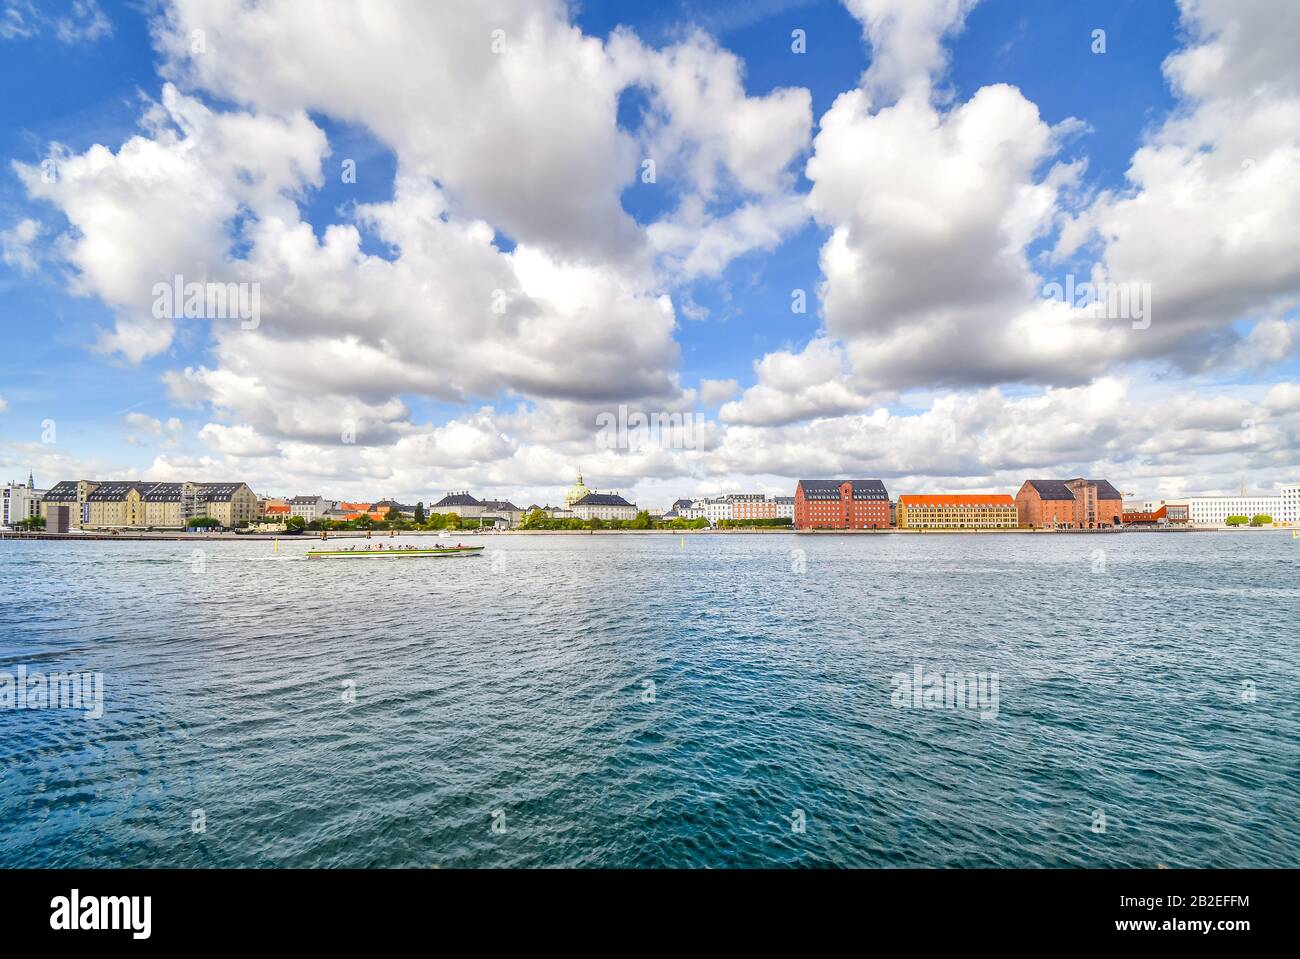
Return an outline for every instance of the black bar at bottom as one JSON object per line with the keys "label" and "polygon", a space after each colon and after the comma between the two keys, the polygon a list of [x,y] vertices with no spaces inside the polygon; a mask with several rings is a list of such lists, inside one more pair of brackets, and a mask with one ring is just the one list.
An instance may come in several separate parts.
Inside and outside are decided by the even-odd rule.
{"label": "black bar at bottom", "polygon": [[765,937],[772,925],[813,924],[819,937],[840,929],[873,942],[891,929],[906,930],[913,944],[1037,943],[1084,944],[1095,942],[1188,943],[1193,940],[1228,948],[1285,932],[1279,913],[1297,873],[1277,870],[1141,871],[523,871],[203,870],[83,871],[0,870],[0,917],[7,947],[27,940],[192,943],[208,946],[286,943],[298,948],[314,943],[332,948],[408,934],[471,932],[494,937],[541,926],[580,935],[641,929],[653,940],[689,921],[725,927],[740,938]]}

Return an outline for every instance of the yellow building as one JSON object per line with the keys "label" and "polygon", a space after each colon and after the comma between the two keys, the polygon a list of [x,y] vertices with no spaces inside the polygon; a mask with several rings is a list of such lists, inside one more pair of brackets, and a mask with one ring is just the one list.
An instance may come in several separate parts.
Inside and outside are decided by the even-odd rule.
{"label": "yellow building", "polygon": [[1015,499],[1008,494],[934,494],[930,495],[903,495],[898,498],[896,509],[896,527],[902,529],[1014,529],[1020,524]]}
{"label": "yellow building", "polygon": [[112,481],[99,484],[96,489],[87,496],[88,516],[82,527],[95,529],[114,528],[142,527],[144,522],[142,495],[145,484],[131,481]]}
{"label": "yellow building", "polygon": [[48,528],[53,529],[50,514],[50,507],[68,506],[69,528],[80,528],[88,518],[88,497],[100,485],[99,481],[80,480],[78,481],[61,481],[43,495],[40,505],[40,515],[47,520]]}
{"label": "yellow building", "polygon": [[92,529],[152,528],[159,529],[184,529],[195,517],[211,517],[227,528],[258,520],[261,508],[256,494],[245,483],[155,483],[136,481],[66,481],[58,484],[41,500],[42,515],[48,516],[48,508],[64,505],[69,507],[70,527]]}
{"label": "yellow building", "polygon": [[233,527],[242,522],[252,522],[260,516],[259,502],[255,493],[245,483],[209,483],[198,484],[206,509],[205,515],[218,520],[226,527]]}

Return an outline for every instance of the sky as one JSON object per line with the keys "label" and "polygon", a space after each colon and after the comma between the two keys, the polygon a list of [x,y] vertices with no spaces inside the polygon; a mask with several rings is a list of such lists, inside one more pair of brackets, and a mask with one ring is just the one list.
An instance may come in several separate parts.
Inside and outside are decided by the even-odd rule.
{"label": "sky", "polygon": [[679,498],[747,491],[790,496],[798,478],[881,478],[892,493],[1015,491],[1027,477],[1106,477],[1131,499],[1270,490],[1300,480],[1300,57],[1300,5],[1291,0],[1102,0],[1088,5],[1005,0],[787,0],[626,2],[355,0],[0,0],[0,478],[246,481],[260,494],[434,502],[450,489],[527,503],[557,503],[580,469],[588,486],[660,508]]}

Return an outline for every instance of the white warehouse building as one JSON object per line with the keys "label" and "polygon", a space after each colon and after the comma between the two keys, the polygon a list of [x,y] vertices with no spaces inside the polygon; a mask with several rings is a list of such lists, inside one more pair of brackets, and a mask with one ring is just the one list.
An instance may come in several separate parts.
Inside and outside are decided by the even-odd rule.
{"label": "white warehouse building", "polygon": [[1289,525],[1296,525],[1300,508],[1300,486],[1285,486],[1279,495],[1263,496],[1241,496],[1191,497],[1187,499],[1190,523],[1200,526],[1224,526],[1229,516],[1243,516],[1250,518],[1261,514],[1271,516],[1274,522]]}

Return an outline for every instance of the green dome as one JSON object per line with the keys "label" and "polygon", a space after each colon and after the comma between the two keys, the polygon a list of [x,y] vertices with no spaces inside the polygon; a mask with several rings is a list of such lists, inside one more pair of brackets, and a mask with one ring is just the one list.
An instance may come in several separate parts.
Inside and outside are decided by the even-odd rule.
{"label": "green dome", "polygon": [[580,471],[577,476],[577,480],[575,484],[565,495],[565,502],[566,508],[572,507],[573,504],[587,495],[591,492],[585,485]]}

